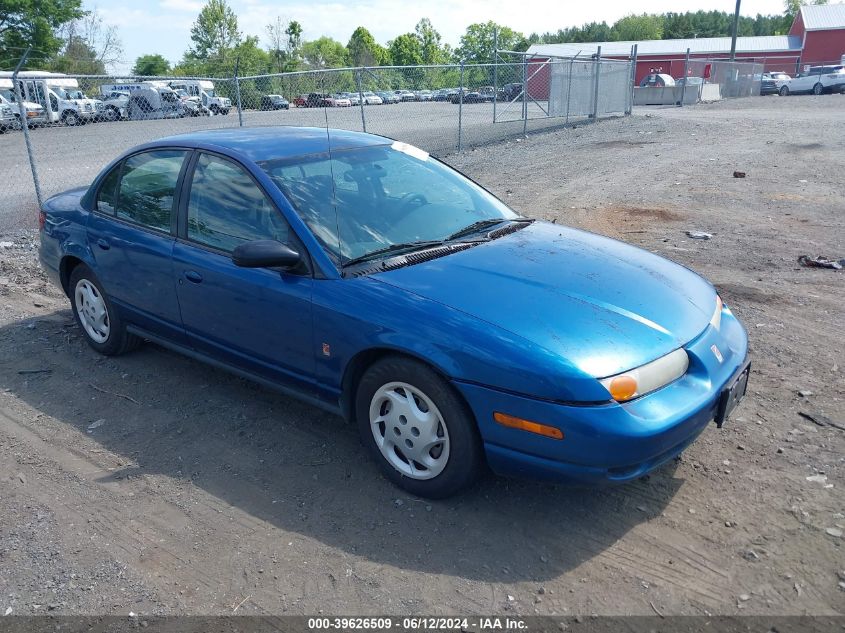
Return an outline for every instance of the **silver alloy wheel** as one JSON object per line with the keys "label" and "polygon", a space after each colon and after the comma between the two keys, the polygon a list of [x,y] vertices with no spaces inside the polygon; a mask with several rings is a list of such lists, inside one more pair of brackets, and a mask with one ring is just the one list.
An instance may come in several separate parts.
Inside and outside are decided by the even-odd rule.
{"label": "silver alloy wheel", "polygon": [[108,339],[110,331],[110,322],[107,308],[103,297],[96,287],[88,279],[80,279],[75,288],[74,295],[75,306],[82,326],[90,338],[97,343],[102,344]]}
{"label": "silver alloy wheel", "polygon": [[389,382],[375,392],[371,401],[369,413],[371,430],[377,446],[387,461],[406,477],[418,480],[428,480],[437,476],[447,467],[450,451],[450,440],[445,420],[432,400],[416,387],[402,382]]}

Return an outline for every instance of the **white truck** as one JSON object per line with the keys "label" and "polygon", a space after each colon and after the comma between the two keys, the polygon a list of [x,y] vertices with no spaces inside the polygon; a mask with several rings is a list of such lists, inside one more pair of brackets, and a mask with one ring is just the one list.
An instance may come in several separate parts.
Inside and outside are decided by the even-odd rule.
{"label": "white truck", "polygon": [[221,114],[224,115],[228,114],[232,106],[232,102],[229,98],[218,96],[215,92],[215,87],[213,82],[209,80],[203,80],[172,80],[169,85],[174,90],[178,91],[183,90],[191,97],[199,97],[201,105],[213,115]]}
{"label": "white truck", "polygon": [[[5,130],[20,127],[20,108],[19,108],[11,79],[6,77],[0,77],[0,108],[3,112],[2,122],[0,125]],[[23,103],[27,120],[28,127],[36,127],[42,125],[46,122],[46,118],[44,108],[39,104],[24,100]],[[8,120],[10,116],[14,121]]]}
{"label": "white truck", "polygon": [[[44,71],[20,71],[17,77],[22,95],[24,99],[41,105],[44,109],[47,123],[61,122],[70,126],[97,120],[102,116],[103,106],[102,101],[89,98],[80,90],[77,79],[60,73],[52,73]],[[0,71],[0,78],[11,78],[12,73],[8,71]]]}

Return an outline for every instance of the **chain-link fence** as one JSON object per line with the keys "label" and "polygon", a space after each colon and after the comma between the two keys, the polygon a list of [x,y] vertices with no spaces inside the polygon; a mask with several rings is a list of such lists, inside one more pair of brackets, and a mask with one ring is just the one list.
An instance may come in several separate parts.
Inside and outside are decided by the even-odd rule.
{"label": "chain-link fence", "polygon": [[[3,190],[0,229],[35,222],[38,196],[45,198],[72,187],[86,185],[109,161],[132,146],[171,135],[220,127],[289,125],[326,127],[368,132],[406,141],[440,156],[469,147],[565,124],[574,119],[594,118],[630,111],[630,63],[589,60],[558,60],[543,62],[526,58],[516,63],[398,67],[350,68],[231,78],[77,76],[31,71],[0,73],[0,95],[11,110],[25,113],[29,148],[19,129],[20,114],[0,141],[3,158],[0,174],[9,185]],[[33,188],[33,172],[41,186]]]}
{"label": "chain-link fence", "polygon": [[710,102],[725,99],[760,95],[764,69],[764,64],[757,62],[733,62],[726,60],[696,59],[685,60],[648,60],[652,70],[640,80],[639,86],[634,88],[634,105],[688,105],[700,102]]}

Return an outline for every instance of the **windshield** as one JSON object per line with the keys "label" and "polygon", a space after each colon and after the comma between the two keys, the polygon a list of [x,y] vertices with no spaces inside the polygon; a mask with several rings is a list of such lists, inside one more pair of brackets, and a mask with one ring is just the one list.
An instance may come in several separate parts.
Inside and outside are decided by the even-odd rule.
{"label": "windshield", "polygon": [[63,99],[69,99],[66,91],[62,88],[58,86],[49,86],[48,84],[48,89],[52,90],[56,94],[58,98]]}
{"label": "windshield", "polygon": [[210,97],[213,98],[216,96],[215,91],[214,89],[207,89],[209,90],[205,90],[206,94]]}
{"label": "windshield", "polygon": [[496,219],[506,220],[520,217],[490,193],[421,150],[398,142],[389,145],[382,145],[320,154],[258,163],[274,181],[334,261],[339,264],[397,244],[446,240],[451,235],[481,220]]}
{"label": "windshield", "polygon": [[15,96],[13,91],[9,89],[0,89],[0,97],[12,103],[16,102]]}
{"label": "windshield", "polygon": [[85,94],[78,90],[71,90],[67,92],[67,98],[72,99],[86,99]]}

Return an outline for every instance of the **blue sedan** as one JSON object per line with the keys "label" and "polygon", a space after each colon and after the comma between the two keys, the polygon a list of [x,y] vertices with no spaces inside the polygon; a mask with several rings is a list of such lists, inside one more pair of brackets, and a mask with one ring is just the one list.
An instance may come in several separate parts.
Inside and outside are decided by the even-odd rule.
{"label": "blue sedan", "polygon": [[166,138],[130,150],[106,167],[91,185],[49,198],[41,211],[41,265],[69,297],[75,317],[88,343],[100,353],[117,356],[149,340],[271,386],[341,415],[357,425],[365,447],[392,481],[417,496],[445,497],[467,487],[488,467],[503,474],[596,484],[630,481],[647,473],[682,452],[714,419],[720,427],[745,393],[749,370],[746,331],[708,282],[682,266],[616,240],[520,216],[479,185],[415,147],[373,135],[326,129],[286,127],[205,131]]}

